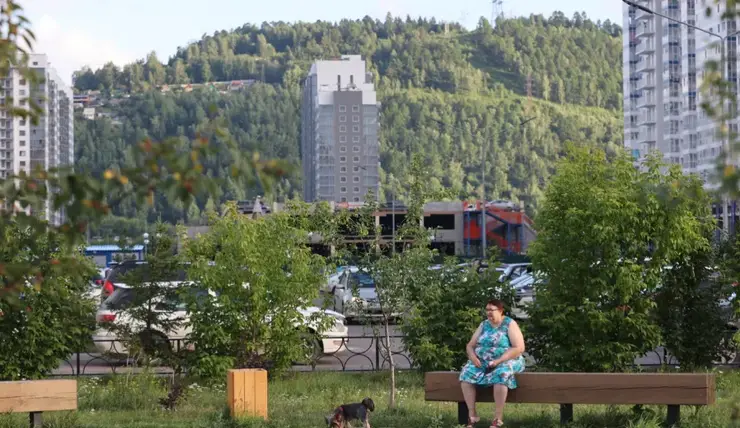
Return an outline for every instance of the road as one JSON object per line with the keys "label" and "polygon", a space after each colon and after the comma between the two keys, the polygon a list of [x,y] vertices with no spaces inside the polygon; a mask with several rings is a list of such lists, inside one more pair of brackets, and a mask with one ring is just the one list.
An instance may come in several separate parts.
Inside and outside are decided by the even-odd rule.
{"label": "road", "polygon": [[[383,346],[378,344],[373,335],[373,329],[367,326],[350,325],[349,330],[349,338],[339,351],[331,355],[323,355],[314,367],[308,366],[295,366],[294,370],[303,371],[315,370],[328,371],[346,370],[353,371],[373,370],[377,367],[388,368],[388,361],[383,356]],[[114,360],[95,353],[73,354],[69,359],[61,364],[54,374],[59,376],[72,375],[78,373],[85,375],[101,375],[113,373],[124,373],[141,371],[142,369],[122,360]],[[410,367],[410,357],[404,351],[401,337],[391,339],[396,367],[400,369],[406,369]],[[644,357],[637,359],[635,363],[641,365],[660,365],[663,350],[659,348]],[[171,373],[170,368],[158,367],[151,370],[158,373]],[[400,331],[393,325],[390,334],[394,336],[400,336]],[[381,334],[383,329],[378,329]]]}

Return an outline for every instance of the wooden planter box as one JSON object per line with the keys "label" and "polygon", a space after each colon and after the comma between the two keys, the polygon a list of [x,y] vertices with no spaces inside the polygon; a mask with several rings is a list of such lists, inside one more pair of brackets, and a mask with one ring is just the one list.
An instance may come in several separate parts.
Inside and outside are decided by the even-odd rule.
{"label": "wooden planter box", "polygon": [[263,369],[240,369],[236,370],[229,370],[227,374],[227,399],[230,412],[232,418],[237,418],[245,416],[260,417],[266,420],[268,416],[267,405],[267,371]]}

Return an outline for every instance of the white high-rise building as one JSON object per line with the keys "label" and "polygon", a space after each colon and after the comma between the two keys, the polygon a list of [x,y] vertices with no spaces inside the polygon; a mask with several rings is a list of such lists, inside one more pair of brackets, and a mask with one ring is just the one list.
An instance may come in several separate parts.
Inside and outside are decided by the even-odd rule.
{"label": "white high-rise building", "polygon": [[[32,85],[16,70],[12,70],[3,83],[0,92],[0,99],[3,104],[11,97],[15,106],[28,108],[30,99],[34,99],[41,105],[43,112],[36,126],[29,120],[17,117],[10,118],[6,111],[0,111],[0,179],[25,171],[29,173],[39,167],[45,170],[57,167],[70,166],[74,164],[73,92],[59,77],[45,54],[31,54],[27,65],[43,79],[38,85]],[[53,224],[60,224],[64,217],[64,212],[52,212],[48,203],[42,215]]]}
{"label": "white high-rise building", "polygon": [[[721,61],[721,38],[725,36],[726,50],[725,59],[727,79],[737,88],[737,37],[732,35],[738,30],[736,22],[721,19],[723,11],[713,0],[635,0],[634,2],[648,9],[702,29],[713,34],[711,35],[623,3],[624,33],[623,45],[624,93],[624,143],[637,160],[642,160],[649,151],[659,150],[666,162],[679,164],[686,173],[695,173],[703,179],[707,189],[715,189],[719,186],[714,177],[717,158],[724,143],[718,138],[716,121],[704,114],[700,89],[705,73],[704,64],[710,60]],[[718,203],[716,214],[724,217],[733,210],[731,202],[724,211]],[[731,130],[737,131],[737,120],[727,123]],[[707,17],[705,11],[708,6],[713,8],[711,16]]]}

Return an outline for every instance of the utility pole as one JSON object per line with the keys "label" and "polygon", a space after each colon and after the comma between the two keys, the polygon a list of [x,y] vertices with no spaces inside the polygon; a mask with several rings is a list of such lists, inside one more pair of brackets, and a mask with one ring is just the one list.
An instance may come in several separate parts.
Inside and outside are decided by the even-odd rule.
{"label": "utility pole", "polygon": [[487,246],[486,237],[487,232],[486,227],[486,219],[487,215],[486,206],[485,176],[486,156],[486,143],[485,138],[482,145],[482,163],[481,167],[482,185],[481,195],[482,201],[482,207],[481,211],[482,219],[482,236],[481,240],[482,246],[482,260],[486,260],[486,244]]}
{"label": "utility pole", "polygon": [[396,206],[395,202],[396,198],[396,188],[395,181],[392,176],[392,181],[391,185],[392,197],[392,254],[395,254],[396,250],[396,220],[395,216]]}

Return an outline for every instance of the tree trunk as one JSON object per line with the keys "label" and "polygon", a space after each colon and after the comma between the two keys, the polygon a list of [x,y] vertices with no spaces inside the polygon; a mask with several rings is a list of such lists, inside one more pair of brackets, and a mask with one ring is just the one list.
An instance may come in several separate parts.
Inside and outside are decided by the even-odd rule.
{"label": "tree trunk", "polygon": [[390,386],[389,409],[395,409],[396,388],[395,379],[395,367],[393,355],[390,341],[389,328],[389,320],[386,316],[384,321],[385,337],[385,346],[388,357],[390,369]]}

